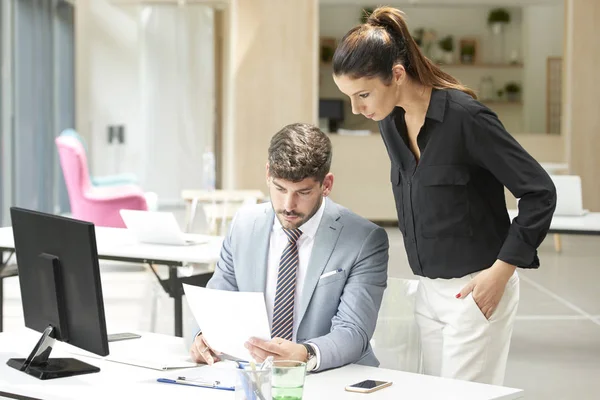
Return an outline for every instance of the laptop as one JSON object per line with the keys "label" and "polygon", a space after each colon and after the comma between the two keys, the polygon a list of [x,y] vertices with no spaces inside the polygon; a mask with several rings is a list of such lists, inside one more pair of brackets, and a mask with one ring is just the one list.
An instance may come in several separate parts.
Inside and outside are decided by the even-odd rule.
{"label": "laptop", "polygon": [[582,200],[582,189],[580,176],[572,175],[550,175],[556,188],[557,196],[557,200],[556,209],[554,213],[555,216],[581,216],[586,214],[588,210],[583,209]]}
{"label": "laptop", "polygon": [[207,238],[199,238],[198,235],[189,235],[185,234],[181,231],[173,213],[169,212],[143,211],[121,209],[120,214],[128,230],[132,232],[139,242],[152,244],[179,245],[183,246],[200,244],[209,242]]}

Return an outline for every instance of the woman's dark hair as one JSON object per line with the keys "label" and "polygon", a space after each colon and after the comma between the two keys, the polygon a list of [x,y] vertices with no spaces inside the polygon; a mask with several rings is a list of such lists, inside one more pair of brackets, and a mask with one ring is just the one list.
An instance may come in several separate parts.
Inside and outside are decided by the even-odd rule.
{"label": "woman's dark hair", "polygon": [[353,28],[345,35],[335,51],[333,59],[333,73],[337,76],[347,75],[353,79],[378,77],[388,84],[392,81],[393,73],[393,67],[398,63],[402,64],[410,77],[421,84],[438,89],[456,89],[464,92],[476,99],[474,91],[461,84],[457,79],[441,70],[438,66],[425,57],[409,32],[403,12],[391,7],[378,7],[368,18],[366,22]]}

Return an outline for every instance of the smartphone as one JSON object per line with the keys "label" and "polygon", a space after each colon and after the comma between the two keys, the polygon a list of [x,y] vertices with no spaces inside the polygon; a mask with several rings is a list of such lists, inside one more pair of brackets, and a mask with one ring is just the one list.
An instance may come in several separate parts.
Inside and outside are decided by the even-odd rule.
{"label": "smartphone", "polygon": [[384,388],[392,385],[392,382],[371,380],[365,380],[346,387],[345,389],[346,391],[362,393],[370,393]]}
{"label": "smartphone", "polygon": [[108,342],[113,342],[131,339],[136,339],[141,337],[141,335],[133,333],[114,333],[116,334],[111,334],[107,335]]}

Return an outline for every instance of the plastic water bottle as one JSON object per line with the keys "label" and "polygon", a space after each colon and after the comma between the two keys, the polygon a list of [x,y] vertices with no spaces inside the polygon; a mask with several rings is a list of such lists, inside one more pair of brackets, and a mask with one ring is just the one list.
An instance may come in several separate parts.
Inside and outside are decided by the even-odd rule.
{"label": "plastic water bottle", "polygon": [[211,191],[215,191],[215,177],[216,173],[215,168],[215,156],[211,149],[208,146],[203,155],[203,186],[204,190]]}

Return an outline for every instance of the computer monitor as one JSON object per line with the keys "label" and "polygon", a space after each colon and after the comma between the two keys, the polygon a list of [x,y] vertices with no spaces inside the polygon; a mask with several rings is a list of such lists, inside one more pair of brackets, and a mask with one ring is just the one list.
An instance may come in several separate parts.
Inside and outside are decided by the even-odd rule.
{"label": "computer monitor", "polygon": [[109,355],[103,299],[94,227],[91,223],[19,208],[10,208],[25,323],[27,327],[44,333],[27,359],[15,358],[8,360],[7,365],[41,379],[49,379],[98,372],[99,368],[72,358],[48,358],[57,339],[101,356]]}
{"label": "computer monitor", "polygon": [[344,104],[343,100],[339,99],[319,99],[319,118],[328,119],[329,127],[329,132],[337,132],[339,125],[344,119]]}

